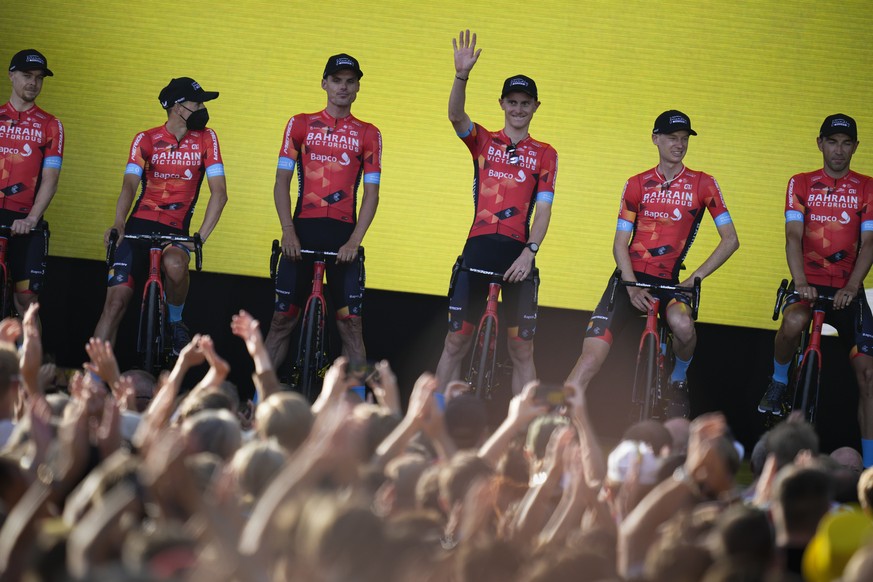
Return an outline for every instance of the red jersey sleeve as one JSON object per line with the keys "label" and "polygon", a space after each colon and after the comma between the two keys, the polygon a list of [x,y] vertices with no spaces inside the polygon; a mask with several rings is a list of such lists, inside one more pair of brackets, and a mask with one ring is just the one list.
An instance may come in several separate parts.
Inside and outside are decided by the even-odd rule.
{"label": "red jersey sleeve", "polygon": [[490,139],[488,131],[479,124],[471,122],[471,128],[464,134],[458,134],[473,156],[476,157],[483,141]]}
{"label": "red jersey sleeve", "polygon": [[633,230],[637,214],[639,210],[642,198],[642,192],[638,179],[631,179],[626,182],[622,193],[618,218],[617,230],[629,231]]}
{"label": "red jersey sleeve", "polygon": [[365,131],[363,145],[362,156],[364,179],[364,183],[372,183],[379,184],[381,173],[382,139],[381,133],[374,125],[369,125]]}
{"label": "red jersey sleeve", "polygon": [[536,193],[536,201],[553,203],[557,175],[558,159],[557,153],[555,149],[549,146],[543,154],[541,165],[539,171],[539,176]]}
{"label": "red jersey sleeve", "polygon": [[151,153],[149,149],[151,142],[147,137],[145,132],[140,132],[134,138],[132,142],[126,167],[125,174],[135,174],[141,177],[145,168],[147,161],[150,157]]}
{"label": "red jersey sleeve", "polygon": [[224,168],[217,136],[212,129],[207,128],[203,134],[203,161],[207,178],[224,175]]}
{"label": "red jersey sleeve", "polygon": [[721,190],[715,178],[707,174],[702,174],[700,182],[698,192],[700,199],[700,203],[707,209],[718,227],[731,221]]}
{"label": "red jersey sleeve", "polygon": [[46,137],[46,144],[44,152],[44,159],[53,158],[62,158],[64,146],[64,129],[60,119],[54,118],[48,126]]}
{"label": "red jersey sleeve", "polygon": [[306,127],[306,121],[299,116],[295,116],[290,118],[286,125],[280,150],[278,168],[293,171],[297,163],[300,159],[301,152],[305,137]]}

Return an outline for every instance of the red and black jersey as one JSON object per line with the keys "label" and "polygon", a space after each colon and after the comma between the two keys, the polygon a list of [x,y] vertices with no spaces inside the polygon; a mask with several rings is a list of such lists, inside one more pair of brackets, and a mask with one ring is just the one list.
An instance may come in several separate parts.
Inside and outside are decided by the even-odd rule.
{"label": "red and black jersey", "polygon": [[676,280],[682,263],[695,237],[705,209],[711,214],[717,226],[731,222],[720,188],[712,176],[685,167],[670,181],[665,180],[656,167],[631,178],[626,182],[622,196],[617,230],[633,231],[629,252],[633,270],[664,279]]}
{"label": "red and black jersey", "polygon": [[356,223],[357,190],[360,182],[380,184],[382,143],[381,134],[374,125],[360,120],[351,115],[337,119],[323,110],[317,113],[295,115],[287,122],[277,168],[292,171],[298,166],[298,198],[294,214],[294,219],[329,218],[352,224]]}
{"label": "red and black jersey", "polygon": [[132,145],[125,174],[132,174],[142,177],[142,190],[135,203],[131,217],[157,222],[187,233],[204,177],[224,176],[224,169],[217,137],[214,131],[208,128],[198,131],[189,131],[179,140],[163,125],[135,135]]}
{"label": "red and black jersey", "polygon": [[787,222],[798,221],[803,222],[804,226],[802,242],[804,270],[809,284],[840,288],[845,286],[855,265],[862,231],[873,231],[873,178],[851,171],[845,176],[836,180],[828,175],[821,169],[813,172],[797,174],[790,179],[787,189],[785,212]]}
{"label": "red and black jersey", "polygon": [[535,202],[553,202],[557,171],[557,153],[553,147],[528,136],[514,145],[504,131],[490,132],[480,125],[472,124],[467,133],[459,135],[470,151],[474,162],[474,176],[473,193],[475,208],[475,216],[468,238],[490,234],[499,234],[521,242],[527,242],[530,222]]}
{"label": "red and black jersey", "polygon": [[64,131],[62,123],[56,118],[35,105],[26,111],[18,111],[8,102],[0,108],[0,208],[19,213],[30,213],[41,182],[43,168],[61,168],[64,143]]}

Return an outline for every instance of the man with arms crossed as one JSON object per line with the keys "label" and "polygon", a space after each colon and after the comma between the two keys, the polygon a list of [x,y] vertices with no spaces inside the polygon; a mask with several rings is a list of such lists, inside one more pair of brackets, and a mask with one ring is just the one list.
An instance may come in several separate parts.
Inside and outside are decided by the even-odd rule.
{"label": "man with arms crossed", "polygon": [[23,315],[29,305],[37,300],[43,284],[48,241],[46,232],[30,233],[37,226],[55,194],[61,169],[64,143],[64,130],[60,120],[38,107],[35,102],[41,91],[44,78],[54,74],[48,69],[46,58],[33,48],[17,52],[10,61],[9,74],[12,90],[9,101],[0,108],[0,201],[0,224],[11,227],[13,235],[9,247],[9,265],[15,286],[14,301],[17,312]]}
{"label": "man with arms crossed", "polygon": [[[863,281],[873,263],[873,179],[850,170],[850,163],[858,145],[855,119],[843,114],[834,114],[824,119],[817,142],[823,157],[823,166],[820,170],[794,175],[788,183],[786,205],[786,258],[798,298],[790,298],[783,311],[782,322],[775,339],[773,375],[769,386],[758,407],[759,412],[782,416],[790,408],[785,401],[790,363],[799,344],[802,331],[809,325],[812,303],[820,292],[836,297],[832,306],[827,309],[826,321],[838,330],[839,336],[850,349],[850,359],[858,381],[860,399],[858,413],[865,467],[873,465],[873,318],[863,290]],[[858,309],[862,309],[864,330],[857,331]]]}
{"label": "man with arms crossed", "polygon": [[[464,267],[504,273],[503,306],[508,324],[509,352],[513,365],[512,392],[519,393],[523,385],[536,377],[533,356],[533,340],[536,325],[538,276],[533,259],[546,234],[550,219],[557,169],[557,153],[550,145],[533,139],[528,132],[531,121],[540,104],[535,82],[522,74],[505,80],[499,103],[505,114],[505,124],[503,130],[492,132],[472,122],[465,110],[466,84],[481,51],[476,49],[476,36],[468,30],[453,41],[456,73],[449,99],[449,118],[456,132],[470,151],[474,162],[474,219],[462,256]],[[456,268],[451,287],[449,311],[449,329],[437,370],[440,387],[461,377],[461,361],[471,346],[476,323],[484,308],[488,287],[487,278]]]}
{"label": "man with arms crossed", "polygon": [[[204,176],[209,184],[210,196],[199,232],[204,245],[218,222],[227,200],[225,173],[216,133],[206,126],[209,116],[204,103],[218,97],[218,92],[206,92],[194,79],[183,77],[174,79],[159,93],[159,100],[167,115],[167,123],[136,135],[131,146],[121,192],[117,204],[114,225],[106,231],[105,240],[107,244],[112,229],[117,230],[120,236],[114,264],[110,270],[105,305],[94,336],[114,342],[118,327],[133,293],[134,277],[144,275],[148,265],[148,240],[126,241],[123,234],[147,234],[188,235],[191,220]],[[162,268],[169,320],[172,332],[173,353],[177,355],[190,340],[189,332],[181,318],[189,287],[189,249],[182,244],[170,244],[163,250]],[[134,196],[141,183],[142,189],[134,205]]]}
{"label": "man with arms crossed", "polygon": [[[704,279],[721,266],[739,247],[738,237],[717,182],[710,175],[687,168],[683,163],[691,135],[696,135],[687,116],[675,109],[660,114],[655,121],[651,139],[659,154],[659,165],[629,179],[624,187],[613,248],[614,257],[623,280],[664,285],[679,285],[679,271],[706,210],[714,219],[721,241],[707,259],[682,282],[682,286],[691,286],[696,277]],[[612,290],[610,284],[589,321],[582,352],[566,383],[583,391],[599,370],[607,356],[614,336],[618,334],[629,318],[647,312],[654,299],[649,290],[625,286],[615,291],[615,305],[610,313],[608,305]],[[661,294],[661,312],[672,330],[675,361],[667,400],[669,416],[689,416],[689,406],[686,373],[695,349],[696,335],[687,294],[677,292]]]}
{"label": "man with arms crossed", "polygon": [[[373,125],[355,118],[351,113],[351,107],[357,96],[363,74],[357,60],[347,54],[339,54],[330,57],[325,67],[321,84],[327,96],[327,106],[317,113],[296,115],[287,122],[280,151],[274,190],[274,198],[282,230],[282,256],[277,273],[275,309],[265,345],[276,368],[286,359],[292,332],[299,320],[302,308],[311,291],[312,261],[301,254],[300,249],[337,252],[336,264],[328,260],[326,272],[342,344],[342,354],[358,364],[366,358],[361,322],[365,278],[363,254],[359,248],[376,212],[380,187],[382,142],[379,130]],[[298,193],[292,218],[290,188],[295,167],[298,172]],[[363,192],[360,209],[357,215],[357,190],[363,181]]]}

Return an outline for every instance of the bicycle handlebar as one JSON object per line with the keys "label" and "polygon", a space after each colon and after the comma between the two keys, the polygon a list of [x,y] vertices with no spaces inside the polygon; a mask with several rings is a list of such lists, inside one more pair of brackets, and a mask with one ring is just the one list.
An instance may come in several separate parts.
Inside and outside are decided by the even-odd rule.
{"label": "bicycle handlebar", "polygon": [[[270,278],[275,280],[279,260],[282,254],[282,250],[279,240],[274,239],[272,245],[270,263]],[[300,249],[299,253],[326,257],[337,257],[339,252],[327,251],[320,251],[305,249]],[[358,253],[363,252],[364,248],[361,246],[358,247]]]}
{"label": "bicycle handlebar", "polygon": [[[48,223],[44,221],[39,221],[37,225],[29,230],[30,234],[31,233],[49,232]],[[7,238],[13,235],[11,225],[2,225],[0,228],[0,237]]]}
{"label": "bicycle handlebar", "polygon": [[698,315],[701,291],[701,277],[695,277],[692,288],[676,285],[667,285],[644,283],[632,281],[625,281],[621,279],[621,271],[617,270],[614,276],[615,282],[610,299],[608,308],[610,312],[614,306],[615,298],[615,294],[619,284],[625,287],[635,287],[655,291],[666,291],[679,292],[691,295],[692,320],[697,320]]}
{"label": "bicycle handlebar", "polygon": [[[505,272],[496,272],[464,266],[465,265],[459,265],[459,270],[465,271],[488,277],[503,280],[505,276]],[[528,281],[533,279],[534,275],[534,270],[530,270],[532,271],[521,281]]]}
{"label": "bicycle handlebar", "polygon": [[[790,286],[787,279],[783,279],[777,291],[777,296],[772,317],[774,321],[778,320],[779,313],[786,300],[790,297],[799,298],[799,293]],[[817,294],[816,299],[811,302],[812,310],[820,309],[820,305],[827,302],[832,302],[836,299],[834,295],[822,294]],[[856,325],[857,330],[861,331],[863,327],[863,309],[859,309]],[[850,304],[860,302],[860,293],[851,300]]]}
{"label": "bicycle handlebar", "polygon": [[[196,233],[192,236],[153,233],[151,234],[125,234],[124,238],[135,240],[146,240],[151,242],[153,246],[163,243],[193,243],[195,256],[195,269],[200,272],[202,268],[202,247],[203,243],[200,234]],[[119,234],[116,229],[111,229],[109,237],[109,243],[107,247],[107,267],[110,268],[114,262],[115,254],[117,249]]]}

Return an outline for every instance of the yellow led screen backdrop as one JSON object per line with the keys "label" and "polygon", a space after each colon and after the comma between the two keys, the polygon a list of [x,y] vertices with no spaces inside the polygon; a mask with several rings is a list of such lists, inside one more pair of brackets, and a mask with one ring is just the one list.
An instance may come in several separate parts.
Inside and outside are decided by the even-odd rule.
{"label": "yellow led screen backdrop", "polygon": [[[469,81],[467,109],[473,119],[490,129],[502,128],[503,118],[497,102],[503,79],[520,72],[536,79],[542,104],[533,121],[531,135],[556,147],[560,160],[552,223],[537,260],[542,273],[542,305],[593,310],[613,267],[611,249],[621,189],[627,177],[654,166],[658,159],[650,138],[653,119],[663,110],[677,108],[689,114],[699,135],[691,140],[686,165],[717,177],[740,236],[741,248],[724,267],[704,282],[701,321],[767,328],[776,285],[787,272],[784,256],[784,190],[790,175],[822,165],[814,139],[825,115],[841,111],[857,118],[861,142],[852,169],[873,174],[873,45],[869,42],[873,13],[868,2],[745,1],[737,2],[612,1],[507,3],[445,0],[440,2],[239,1],[167,2],[5,0],[0,50],[4,63],[19,49],[34,47],[45,53],[56,76],[46,80],[39,104],[62,119],[66,129],[66,151],[58,192],[46,216],[52,225],[52,255],[97,259],[103,257],[102,234],[111,223],[132,136],[166,121],[156,95],[172,76],[190,76],[221,97],[208,106],[223,152],[230,200],[205,252],[205,270],[266,277],[271,240],[281,235],[271,193],[284,123],[294,113],[319,111],[326,104],[320,76],[328,55],[345,51],[358,58],[365,73],[353,114],[380,127],[384,145],[380,208],[366,238],[368,283],[373,288],[444,295],[452,262],[460,252],[472,219],[472,160],[447,120],[447,98],[454,74],[451,39],[467,26],[478,33],[482,56]],[[717,232],[708,215],[685,263],[696,267],[717,243]],[[192,225],[199,226],[209,193],[205,184]]]}

